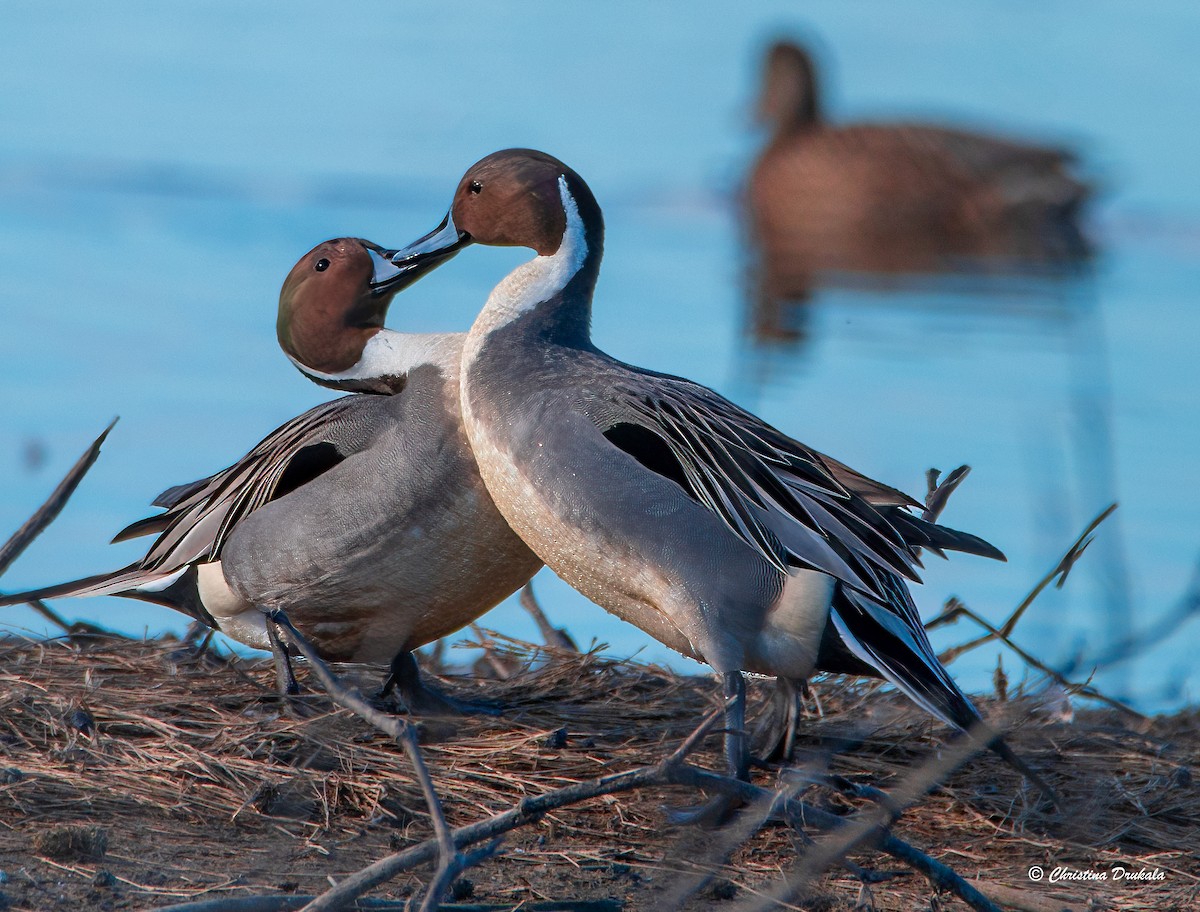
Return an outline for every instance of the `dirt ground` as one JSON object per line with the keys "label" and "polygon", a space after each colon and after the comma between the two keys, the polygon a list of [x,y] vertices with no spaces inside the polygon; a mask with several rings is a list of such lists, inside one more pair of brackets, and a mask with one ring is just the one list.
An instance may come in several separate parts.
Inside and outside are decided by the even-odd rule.
{"label": "dirt ground", "polygon": [[[347,711],[335,709],[301,668],[309,694],[292,710],[275,696],[270,663],[186,655],[175,642],[87,639],[0,642],[0,910],[157,909],[185,901],[316,894],[374,861],[432,836],[430,817],[407,758],[396,744]],[[1057,813],[992,754],[974,758],[899,819],[893,833],[955,869],[1005,909],[1179,910],[1200,908],[1200,791],[1192,776],[1200,754],[1200,716],[1194,713],[1141,721],[1112,710],[1068,712],[1025,698],[986,704],[991,719],[1022,721],[1009,738],[1015,750],[1050,780],[1064,801]],[[514,645],[489,663],[513,673],[509,680],[451,679],[456,695],[482,694],[507,705],[504,715],[423,720],[422,750],[453,827],[485,819],[525,797],[655,762],[671,751],[717,703],[714,681],[586,655],[545,657]],[[746,813],[719,830],[668,827],[662,806],[695,803],[698,793],[673,787],[619,794],[564,808],[507,835],[496,856],[471,869],[454,885],[454,902],[463,910],[561,902],[581,912],[678,908],[769,909],[805,846],[783,825],[748,826]],[[896,697],[834,678],[814,686],[820,705],[801,728],[798,764],[823,763],[852,782],[887,789],[937,752],[950,733]],[[872,884],[838,866],[788,896],[792,907],[816,910],[963,910],[966,906],[889,856],[864,849],[853,856]],[[426,865],[373,891],[375,899],[402,900],[419,892],[433,873]],[[817,806],[848,817],[868,802],[815,786],[803,796]],[[713,735],[693,760],[719,771],[719,738]],[[788,777],[787,767],[758,769],[754,781],[769,787]],[[379,679],[375,670],[345,668],[366,693]],[[752,685],[753,704],[761,704],[767,684]]]}

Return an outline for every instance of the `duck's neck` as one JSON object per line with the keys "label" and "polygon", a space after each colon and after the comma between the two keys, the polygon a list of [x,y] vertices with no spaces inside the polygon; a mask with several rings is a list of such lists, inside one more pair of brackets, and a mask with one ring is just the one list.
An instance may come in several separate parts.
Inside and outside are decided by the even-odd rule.
{"label": "duck's neck", "polygon": [[321,371],[304,364],[290,353],[285,352],[294,365],[310,379],[322,386],[344,391],[392,394],[400,391],[404,386],[411,371],[423,365],[434,365],[448,375],[457,374],[463,334],[425,334],[403,333],[381,328],[368,339],[357,362],[345,370],[330,373]]}
{"label": "duck's neck", "polygon": [[566,229],[557,251],[551,255],[540,255],[518,267],[495,287],[471,329],[468,344],[468,352],[482,343],[489,334],[504,328],[518,328],[548,343],[576,347],[590,347],[591,302],[603,252],[604,228],[599,208],[587,190],[582,191],[578,201],[568,188],[566,178],[561,178],[560,191],[566,217]]}
{"label": "duck's neck", "polygon": [[773,58],[768,69],[765,87],[760,102],[760,115],[770,126],[773,136],[778,138],[819,127],[824,120],[817,76],[812,59],[806,54],[786,53]]}

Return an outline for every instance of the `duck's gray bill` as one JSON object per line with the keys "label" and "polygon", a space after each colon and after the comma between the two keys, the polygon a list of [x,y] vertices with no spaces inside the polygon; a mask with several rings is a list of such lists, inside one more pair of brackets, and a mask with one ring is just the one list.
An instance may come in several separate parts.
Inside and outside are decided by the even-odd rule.
{"label": "duck's gray bill", "polygon": [[375,264],[375,277],[372,284],[376,289],[391,291],[406,287],[453,256],[472,241],[470,236],[456,228],[451,217],[448,213],[436,229],[404,248],[392,251],[382,251],[382,256],[378,257],[372,252],[372,259]]}
{"label": "duck's gray bill", "polygon": [[457,230],[448,214],[436,229],[404,248],[397,250],[373,249],[367,248],[374,267],[371,287],[376,294],[393,293],[404,289],[471,243],[469,234]]}
{"label": "duck's gray bill", "polygon": [[370,283],[372,291],[376,294],[399,291],[417,279],[420,275],[414,276],[412,268],[404,268],[394,265],[390,258],[392,251],[367,248],[367,252],[373,265],[373,275]]}

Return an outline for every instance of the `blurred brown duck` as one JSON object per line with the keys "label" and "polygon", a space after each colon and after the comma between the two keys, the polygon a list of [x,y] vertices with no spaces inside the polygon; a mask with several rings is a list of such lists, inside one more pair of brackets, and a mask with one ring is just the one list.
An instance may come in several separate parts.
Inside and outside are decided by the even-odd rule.
{"label": "blurred brown duck", "polygon": [[808,52],[791,42],[778,42],[767,55],[758,115],[774,132],[750,173],[746,193],[748,228],[760,258],[762,293],[769,298],[805,295],[816,272],[917,273],[956,271],[989,271],[1062,266],[1085,259],[1090,251],[1076,219],[1091,189],[1070,173],[1072,153],[982,134],[917,123],[871,123],[832,125],[824,120],[814,64]]}

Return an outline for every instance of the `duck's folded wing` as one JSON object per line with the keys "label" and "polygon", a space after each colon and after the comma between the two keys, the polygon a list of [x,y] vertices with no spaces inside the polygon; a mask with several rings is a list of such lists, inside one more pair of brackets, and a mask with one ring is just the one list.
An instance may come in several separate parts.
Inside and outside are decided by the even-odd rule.
{"label": "duck's folded wing", "polygon": [[205,479],[169,489],[155,501],[170,504],[166,512],[133,523],[114,538],[114,542],[150,533],[160,534],[139,566],[148,571],[169,572],[196,560],[216,560],[226,539],[239,520],[258,508],[324,473],[347,457],[359,441],[359,425],[352,418],[372,401],[350,395],[318,406],[279,427],[235,464]]}
{"label": "duck's folded wing", "polygon": [[1016,169],[1029,172],[1060,173],[1062,169],[1077,162],[1077,156],[1069,149],[1011,140],[1004,137],[942,127],[918,125],[907,125],[901,128],[902,135],[911,143],[927,148],[931,146],[943,149],[975,174],[986,176],[992,176]]}
{"label": "duck's folded wing", "polygon": [[[822,571],[883,603],[889,599],[886,578],[895,573],[916,581],[917,553],[887,514],[890,509],[916,502],[885,486],[876,484],[836,463],[841,472],[832,471],[822,455],[803,446],[707,388],[685,380],[646,372],[634,374],[616,385],[610,413],[617,423],[635,424],[665,444],[677,465],[670,473],[694,499],[718,515],[733,532],[781,570],[804,568]],[[621,442],[637,441],[639,436],[602,428],[610,439],[652,469],[656,466],[644,447]],[[867,491],[867,497],[838,480],[837,473],[862,479],[855,486]],[[888,504],[888,511],[873,504],[868,496]]]}

